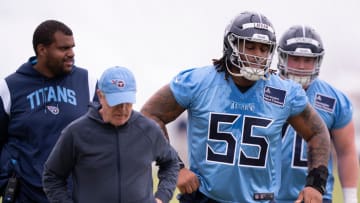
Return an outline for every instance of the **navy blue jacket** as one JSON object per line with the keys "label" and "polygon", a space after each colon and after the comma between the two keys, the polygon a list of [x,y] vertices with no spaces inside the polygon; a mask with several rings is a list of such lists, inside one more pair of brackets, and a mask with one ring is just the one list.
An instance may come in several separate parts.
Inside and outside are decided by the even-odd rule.
{"label": "navy blue jacket", "polygon": [[48,202],[42,188],[42,181],[43,165],[61,133],[61,130],[72,121],[86,113],[90,101],[97,97],[95,96],[96,84],[96,80],[89,77],[87,70],[73,66],[71,73],[50,79],[45,77],[35,70],[33,66],[36,62],[35,57],[32,57],[15,72],[4,79],[0,81],[0,158],[0,192],[2,194],[9,177],[14,173],[20,179],[21,194],[29,197],[36,203]]}
{"label": "navy blue jacket", "polygon": [[[44,188],[51,202],[74,203],[155,203],[155,196],[165,203],[169,202],[175,189],[179,167],[178,163],[177,154],[167,141],[160,128],[155,122],[136,111],[132,111],[131,115],[126,124],[116,127],[103,121],[99,113],[99,106],[92,106],[87,114],[78,119],[65,128],[46,163],[44,173]],[[158,177],[160,181],[154,196],[153,194],[152,166],[153,161],[159,166]],[[71,173],[73,180],[73,199],[69,198],[66,186],[66,180]]]}

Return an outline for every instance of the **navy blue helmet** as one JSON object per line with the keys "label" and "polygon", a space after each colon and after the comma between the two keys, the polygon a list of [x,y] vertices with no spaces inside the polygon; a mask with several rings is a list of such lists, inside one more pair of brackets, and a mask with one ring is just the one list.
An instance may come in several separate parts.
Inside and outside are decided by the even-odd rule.
{"label": "navy blue helmet", "polygon": [[[308,26],[297,25],[291,27],[284,33],[279,42],[278,48],[277,48],[279,60],[278,63],[278,69],[280,70],[280,74],[286,78],[292,79],[304,86],[308,86],[313,80],[317,78],[319,74],[320,68],[324,54],[324,49],[322,41],[319,34],[312,28]],[[288,66],[288,59],[289,55],[294,56],[312,57],[315,58],[315,62],[313,70],[303,70]]]}
{"label": "navy blue helmet", "polygon": [[[224,54],[226,58],[231,64],[239,69],[239,73],[234,73],[227,68],[230,74],[237,76],[242,76],[250,80],[257,80],[261,78],[265,78],[270,67],[276,45],[276,37],[274,27],[267,17],[259,13],[251,12],[246,11],[235,17],[227,27],[224,34]],[[250,41],[251,42],[256,42],[265,44],[269,46],[269,52],[266,57],[262,57],[246,54],[241,46],[245,48],[245,44]],[[255,62],[251,62],[247,59],[250,57],[256,57],[257,61]],[[251,66],[256,66],[261,68],[255,68]]]}

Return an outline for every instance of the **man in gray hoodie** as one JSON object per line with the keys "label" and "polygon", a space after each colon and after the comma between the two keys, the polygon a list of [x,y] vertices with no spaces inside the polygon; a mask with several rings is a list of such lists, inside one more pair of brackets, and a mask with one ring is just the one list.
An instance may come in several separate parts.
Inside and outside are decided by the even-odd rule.
{"label": "man in gray hoodie", "polygon": [[[114,203],[165,203],[171,199],[176,186],[177,177],[179,169],[177,154],[167,141],[162,131],[156,123],[131,108],[135,102],[136,86],[135,79],[131,71],[123,67],[113,67],[106,70],[102,75],[99,81],[97,93],[101,105],[92,104],[87,114],[76,120],[65,128],[44,166],[43,182],[45,193],[51,202],[99,203],[99,202]],[[159,181],[157,191],[153,194],[152,167],[153,160],[159,167],[158,175]],[[72,199],[66,186],[66,181],[71,173],[73,181]]]}

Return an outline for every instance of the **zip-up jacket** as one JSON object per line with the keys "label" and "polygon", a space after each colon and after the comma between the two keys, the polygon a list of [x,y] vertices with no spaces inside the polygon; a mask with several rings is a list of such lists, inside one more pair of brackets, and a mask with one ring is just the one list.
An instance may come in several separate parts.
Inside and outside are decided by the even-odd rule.
{"label": "zip-up jacket", "polygon": [[0,197],[3,193],[9,178],[14,175],[19,179],[20,194],[25,196],[34,202],[40,203],[44,203],[48,202],[45,194],[42,189],[42,180],[43,166],[47,158],[60,135],[62,129],[75,119],[83,115],[87,112],[89,102],[95,98],[96,83],[96,79],[89,78],[87,70],[73,66],[72,71],[68,74],[66,74],[49,79],[40,74],[33,66],[36,62],[36,57],[31,57],[28,62],[24,63],[16,72],[8,76],[0,81],[0,188]]}
{"label": "zip-up jacket", "polygon": [[[45,164],[44,177],[43,176],[44,188],[50,202],[103,203],[155,203],[155,196],[165,203],[169,202],[175,189],[179,168],[177,154],[167,141],[160,128],[154,121],[133,110],[127,124],[117,127],[103,121],[99,113],[99,105],[95,105],[89,108],[89,112],[66,127]],[[152,165],[154,161],[159,167],[158,176],[160,181],[157,190],[153,195]],[[66,180],[71,173],[73,181],[73,199],[69,198],[66,186]]]}

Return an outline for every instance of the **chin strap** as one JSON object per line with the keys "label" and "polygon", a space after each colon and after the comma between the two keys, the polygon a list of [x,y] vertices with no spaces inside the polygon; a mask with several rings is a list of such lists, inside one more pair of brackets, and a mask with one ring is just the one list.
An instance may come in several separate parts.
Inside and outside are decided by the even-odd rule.
{"label": "chin strap", "polygon": [[260,79],[264,80],[268,80],[269,78],[269,77],[266,71],[260,70],[263,71],[259,74],[254,73],[253,68],[249,67],[243,67],[240,69],[240,73],[235,73],[230,70],[227,63],[227,60],[225,60],[225,63],[227,71],[233,76],[238,77],[243,77],[247,79],[252,81],[256,81]]}

